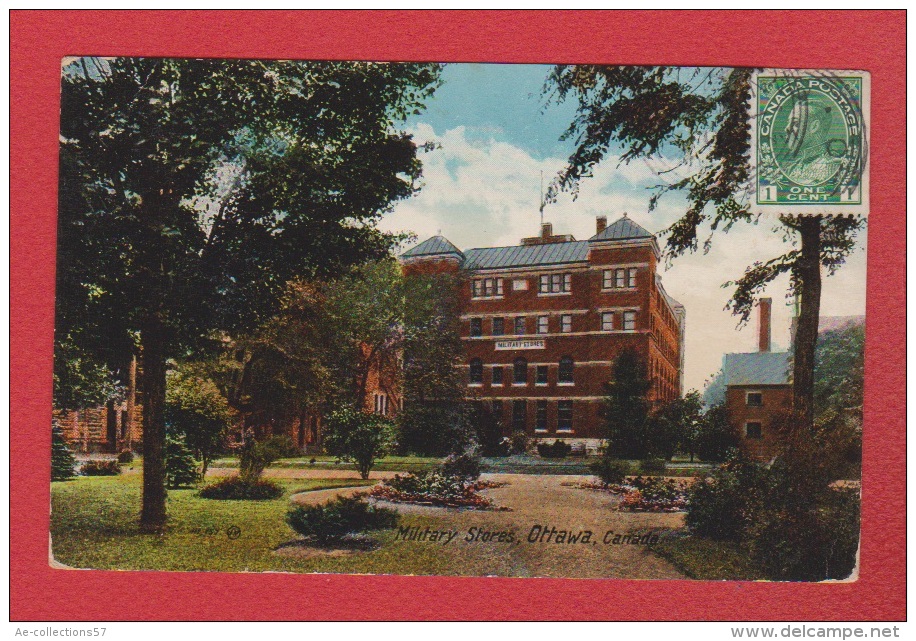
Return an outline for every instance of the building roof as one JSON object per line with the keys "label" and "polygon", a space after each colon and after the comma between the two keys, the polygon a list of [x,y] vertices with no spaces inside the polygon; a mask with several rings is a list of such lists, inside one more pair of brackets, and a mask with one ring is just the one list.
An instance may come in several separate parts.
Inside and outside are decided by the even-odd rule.
{"label": "building roof", "polygon": [[466,260],[463,266],[467,269],[481,269],[552,265],[587,261],[589,247],[586,241],[567,242],[488,248],[469,249],[465,253]]}
{"label": "building roof", "polygon": [[444,237],[440,235],[436,235],[424,241],[418,245],[408,250],[401,255],[403,257],[414,257],[440,255],[455,255],[462,258],[464,255],[459,249]]}
{"label": "building roof", "polygon": [[624,213],[624,216],[605,228],[604,230],[589,239],[590,242],[599,241],[651,238],[655,236],[630,219]]}
{"label": "building roof", "polygon": [[725,355],[723,365],[724,385],[729,386],[772,385],[790,385],[791,361],[791,352],[753,352],[751,353],[730,353]]}

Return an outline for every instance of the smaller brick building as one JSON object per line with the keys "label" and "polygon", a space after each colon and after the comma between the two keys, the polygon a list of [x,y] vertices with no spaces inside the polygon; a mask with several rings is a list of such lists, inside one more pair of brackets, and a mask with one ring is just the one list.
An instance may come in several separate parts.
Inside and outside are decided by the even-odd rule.
{"label": "smaller brick building", "polygon": [[723,374],[725,389],[725,400],[730,419],[741,439],[743,449],[751,456],[765,461],[775,455],[777,442],[773,422],[779,413],[790,408],[792,403],[791,352],[771,352],[771,298],[762,298],[759,303],[758,351],[749,353],[730,353],[725,355],[723,362]]}

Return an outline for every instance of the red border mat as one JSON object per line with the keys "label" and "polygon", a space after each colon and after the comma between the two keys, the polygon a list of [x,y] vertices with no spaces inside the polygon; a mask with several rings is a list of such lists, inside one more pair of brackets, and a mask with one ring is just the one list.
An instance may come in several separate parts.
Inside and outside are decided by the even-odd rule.
{"label": "red border mat", "polygon": [[[872,620],[905,619],[905,12],[100,12],[16,12],[11,12],[11,618],[15,620],[149,620],[400,619]],[[866,379],[860,580],[846,584],[805,584],[484,578],[78,571],[53,570],[48,567],[49,482],[44,452],[50,452],[51,391],[60,62],[64,55],[308,58],[503,62],[653,64],[865,69],[872,73],[871,160],[871,216],[869,221]]]}

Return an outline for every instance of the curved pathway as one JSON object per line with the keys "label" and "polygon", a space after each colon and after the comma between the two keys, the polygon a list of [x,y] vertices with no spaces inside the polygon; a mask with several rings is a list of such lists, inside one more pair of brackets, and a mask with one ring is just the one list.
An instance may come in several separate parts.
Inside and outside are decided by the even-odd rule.
{"label": "curved pathway", "polygon": [[[448,530],[456,533],[448,543],[430,543],[396,537],[390,545],[422,546],[422,553],[454,557],[454,563],[465,569],[461,574],[580,578],[599,578],[681,579],[686,577],[671,564],[653,553],[644,545],[613,543],[614,535],[659,533],[662,529],[683,528],[685,516],[681,513],[633,513],[615,511],[620,498],[601,491],[579,489],[563,483],[578,483],[588,478],[581,476],[509,474],[484,474],[483,479],[508,483],[503,487],[483,491],[499,506],[509,507],[513,511],[486,511],[433,508],[418,510],[415,506],[388,504],[402,513],[400,528],[419,528],[419,532]],[[321,503],[339,496],[368,491],[371,486],[311,491],[297,494],[290,499],[301,505]],[[556,542],[560,531],[577,534],[587,530],[593,532],[587,543]],[[513,542],[481,539],[465,540],[480,532],[512,532]]]}

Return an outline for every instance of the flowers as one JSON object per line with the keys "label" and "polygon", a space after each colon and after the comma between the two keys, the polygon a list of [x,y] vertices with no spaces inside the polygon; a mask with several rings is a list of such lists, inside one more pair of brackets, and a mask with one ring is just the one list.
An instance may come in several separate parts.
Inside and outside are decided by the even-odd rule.
{"label": "flowers", "polygon": [[371,497],[386,501],[443,507],[459,507],[477,509],[494,509],[492,500],[479,494],[480,490],[500,486],[504,484],[482,481],[472,481],[456,476],[446,475],[439,471],[430,471],[413,474],[397,475],[372,490]]}
{"label": "flowers", "polygon": [[674,512],[686,510],[688,482],[656,477],[646,477],[638,476],[629,479],[621,484],[582,483],[575,486],[584,489],[593,489],[605,491],[622,496],[618,509],[626,511],[639,512]]}

